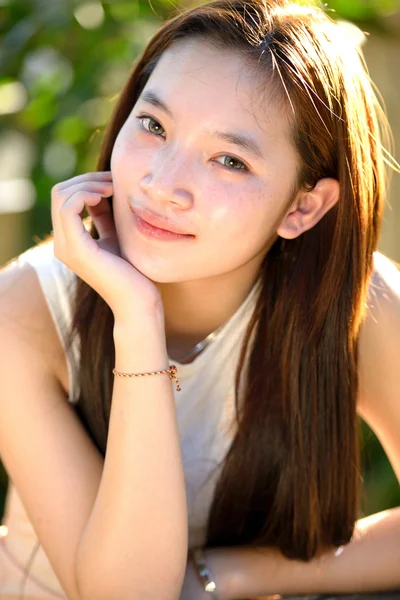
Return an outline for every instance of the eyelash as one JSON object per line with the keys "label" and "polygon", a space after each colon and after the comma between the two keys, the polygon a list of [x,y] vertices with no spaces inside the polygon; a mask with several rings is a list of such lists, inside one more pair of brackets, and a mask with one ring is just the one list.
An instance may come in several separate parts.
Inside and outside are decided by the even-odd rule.
{"label": "eyelash", "polygon": [[[162,135],[152,132],[148,129],[144,123],[145,120],[150,121],[155,123],[160,126],[165,131],[161,124],[157,120],[152,117],[148,115],[140,115],[136,117],[139,122],[141,127],[148,133],[157,137],[163,137]],[[249,172],[249,169],[243,161],[239,159],[234,156],[228,155],[221,155],[233,160],[241,164],[243,166],[239,169],[236,169],[228,167],[222,163],[218,163],[226,169],[230,171],[245,172]]]}

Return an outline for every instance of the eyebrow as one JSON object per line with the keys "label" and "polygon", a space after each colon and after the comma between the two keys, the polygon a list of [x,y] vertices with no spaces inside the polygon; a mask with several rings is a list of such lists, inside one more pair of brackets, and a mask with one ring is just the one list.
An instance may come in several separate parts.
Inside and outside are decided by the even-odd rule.
{"label": "eyebrow", "polygon": [[174,117],[172,112],[167,106],[154,92],[150,91],[146,91],[141,95],[141,99],[147,103],[151,104],[155,107],[160,109],[167,114],[173,119]]}
{"label": "eyebrow", "polygon": [[[260,147],[254,139],[241,133],[233,132],[227,132],[216,130],[210,130],[206,129],[205,133],[210,136],[215,137],[221,140],[240,147],[244,149],[259,159],[266,160],[264,155]],[[145,102],[150,104],[166,113],[170,118],[174,119],[174,116],[172,112],[168,107],[158,96],[155,92],[148,90],[141,95],[141,99]]]}

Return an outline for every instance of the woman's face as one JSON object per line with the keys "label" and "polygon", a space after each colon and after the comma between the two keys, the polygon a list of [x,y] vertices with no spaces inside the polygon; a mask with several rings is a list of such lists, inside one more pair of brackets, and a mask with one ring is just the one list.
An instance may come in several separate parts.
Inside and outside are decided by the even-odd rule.
{"label": "woman's face", "polygon": [[[279,107],[268,105],[268,92],[260,95],[259,82],[239,54],[217,50],[206,40],[186,40],[178,43],[164,53],[116,139],[111,158],[111,168],[114,186],[113,204],[115,221],[122,255],[145,275],[156,282],[192,281],[240,270],[256,273],[266,251],[268,242],[275,233],[296,181],[298,159],[290,137],[290,125]],[[170,226],[192,235],[177,239],[162,239],[145,235],[139,228],[135,210],[144,215],[152,214],[168,220]]]}

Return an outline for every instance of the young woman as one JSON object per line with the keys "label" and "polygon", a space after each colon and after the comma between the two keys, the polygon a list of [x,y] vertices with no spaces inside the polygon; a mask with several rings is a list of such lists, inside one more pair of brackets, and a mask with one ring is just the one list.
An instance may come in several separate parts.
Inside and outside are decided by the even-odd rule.
{"label": "young woman", "polygon": [[[107,131],[96,172],[79,175],[52,188],[53,235],[6,266],[1,274],[0,453],[11,480],[3,531],[0,572],[3,597],[19,597],[20,585],[26,596],[78,600],[245,598],[265,595],[377,591],[400,588],[400,511],[395,509],[359,520],[358,414],[367,421],[379,437],[400,479],[400,274],[390,260],[376,251],[386,190],[385,162],[394,163],[387,151],[387,123],[374,94],[359,51],[321,9],[272,0],[219,0],[183,13],[166,23],[149,43],[122,92]],[[208,571],[201,567],[201,547]]]}

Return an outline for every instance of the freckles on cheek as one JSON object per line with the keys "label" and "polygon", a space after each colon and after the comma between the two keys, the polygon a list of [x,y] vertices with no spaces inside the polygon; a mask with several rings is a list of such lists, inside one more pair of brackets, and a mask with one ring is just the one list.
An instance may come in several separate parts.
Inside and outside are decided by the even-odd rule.
{"label": "freckles on cheek", "polygon": [[246,189],[239,192],[237,190],[229,191],[224,190],[222,194],[213,194],[214,200],[210,205],[208,216],[210,223],[217,229],[222,227],[227,231],[236,233],[242,231],[244,227],[263,218],[265,214],[266,201],[263,192],[259,190],[250,189]]}
{"label": "freckles on cheek", "polygon": [[276,204],[274,200],[271,196],[268,190],[268,186],[247,195],[243,195],[237,205],[237,211],[236,218],[238,232],[253,232],[254,239],[261,235],[270,228],[276,217]]}

